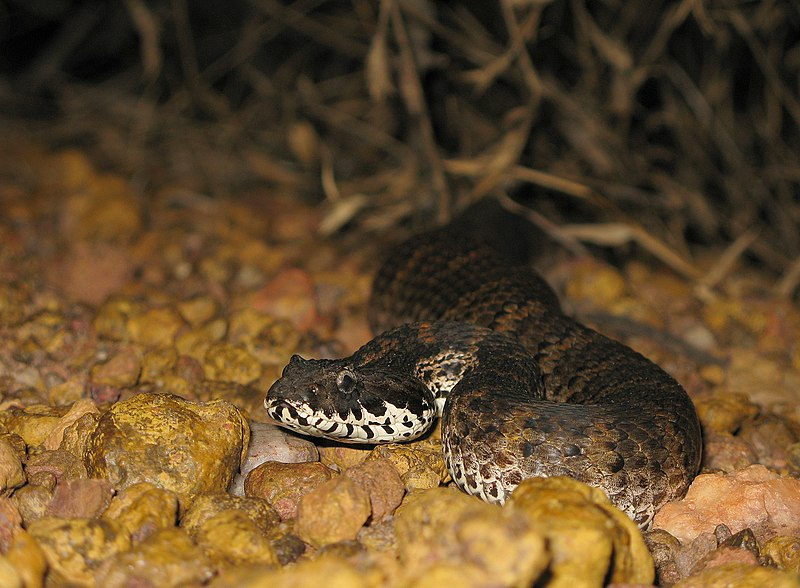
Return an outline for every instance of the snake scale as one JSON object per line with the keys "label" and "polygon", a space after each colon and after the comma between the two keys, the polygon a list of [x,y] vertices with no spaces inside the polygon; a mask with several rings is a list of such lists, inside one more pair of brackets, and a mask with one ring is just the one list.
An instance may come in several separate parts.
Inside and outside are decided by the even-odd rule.
{"label": "snake scale", "polygon": [[566,475],[603,490],[613,503],[644,529],[664,503],[682,496],[699,468],[702,447],[700,426],[695,409],[684,389],[662,369],[627,346],[606,337],[563,314],[555,293],[540,276],[527,268],[508,265],[493,249],[449,227],[418,235],[394,249],[375,277],[369,315],[374,332],[382,333],[346,359],[307,360],[295,355],[266,395],[265,406],[271,418],[296,431],[346,442],[375,443],[412,440],[426,433],[441,414],[443,451],[450,476],[463,491],[493,503],[503,503],[523,478]]}

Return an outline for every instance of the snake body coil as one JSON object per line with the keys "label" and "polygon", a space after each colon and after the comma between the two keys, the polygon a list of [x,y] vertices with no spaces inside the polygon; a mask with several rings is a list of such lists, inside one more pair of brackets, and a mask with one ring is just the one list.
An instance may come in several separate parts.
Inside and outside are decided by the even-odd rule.
{"label": "snake body coil", "polygon": [[411,440],[427,431],[441,412],[445,461],[453,479],[463,491],[500,504],[525,477],[567,475],[601,489],[640,526],[647,526],[661,505],[683,495],[699,467],[702,437],[694,406],[683,388],[661,368],[626,346],[585,327],[562,313],[556,296],[543,279],[528,269],[509,267],[492,249],[466,238],[449,228],[420,235],[397,247],[376,276],[370,310],[371,325],[379,335],[348,358],[337,360],[306,360],[295,356],[266,396],[267,413],[287,427],[310,434],[351,442],[371,443]]}

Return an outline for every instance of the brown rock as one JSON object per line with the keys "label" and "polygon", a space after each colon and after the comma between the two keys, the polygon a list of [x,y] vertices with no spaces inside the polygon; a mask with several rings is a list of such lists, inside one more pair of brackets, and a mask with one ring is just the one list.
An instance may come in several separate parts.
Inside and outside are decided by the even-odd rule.
{"label": "brown rock", "polygon": [[318,446],[320,461],[327,466],[338,471],[344,471],[366,460],[369,456],[372,450],[368,447],[350,446],[342,444],[334,444]]}
{"label": "brown rock", "polygon": [[22,529],[22,518],[17,508],[10,498],[0,497],[0,553],[7,552],[11,544],[15,534]]}
{"label": "brown rock", "polygon": [[213,575],[215,570],[200,548],[194,544],[184,531],[176,528],[160,529],[130,550],[115,555],[107,559],[96,574],[96,585],[106,588],[129,588],[133,586],[155,586],[167,588],[205,584]]}
{"label": "brown rock", "polygon": [[772,588],[796,588],[798,584],[796,575],[790,573],[764,567],[755,567],[748,564],[734,563],[729,563],[722,565],[705,569],[701,572],[685,579],[676,584],[674,588],[706,588],[720,586],[734,586],[738,588],[762,588],[768,586]]}
{"label": "brown rock", "polygon": [[796,516],[800,509],[800,480],[782,478],[760,465],[753,465],[732,474],[704,474],[696,478],[684,499],[665,505],[654,519],[654,527],[664,529],[683,542],[687,542],[704,532],[712,532],[717,524],[723,523],[734,533],[749,527],[761,543],[777,535],[800,535],[800,519]]}
{"label": "brown rock", "polygon": [[800,439],[800,425],[776,414],[765,414],[754,419],[744,422],[737,436],[754,448],[755,452],[758,457],[758,463],[776,469],[787,468],[787,451],[789,447]]}
{"label": "brown rock", "polygon": [[90,376],[91,385],[95,387],[101,387],[126,388],[132,386],[137,382],[141,369],[141,355],[138,349],[132,346],[122,346],[104,363],[96,365],[91,369]]}
{"label": "brown rock", "polygon": [[296,527],[297,535],[312,546],[318,547],[339,541],[354,540],[370,514],[369,495],[347,478],[341,476],[323,483],[302,497],[298,507]]}
{"label": "brown rock", "polygon": [[178,517],[178,497],[174,492],[163,489],[146,482],[142,482],[128,487],[115,496],[103,514],[103,518],[114,522],[126,530],[135,544],[140,542],[161,530],[174,527]]}
{"label": "brown rock", "polygon": [[245,459],[229,491],[233,494],[241,496],[245,495],[244,484],[246,476],[257,466],[268,461],[287,463],[317,462],[319,458],[319,454],[315,445],[310,441],[288,433],[283,429],[273,425],[250,421],[250,441]]}
{"label": "brown rock", "polygon": [[78,479],[72,480],[65,479],[57,483],[52,499],[45,509],[45,515],[63,518],[95,518],[105,511],[110,503],[114,493],[114,488],[107,480],[91,479]]}
{"label": "brown rock", "polygon": [[278,586],[282,588],[304,588],[310,586],[325,586],[339,588],[380,588],[388,585],[388,579],[380,571],[373,569],[363,570],[352,564],[333,557],[323,557],[318,559],[302,561],[295,565],[277,570],[264,566],[227,569],[210,583],[210,588],[261,588],[269,586]]}
{"label": "brown rock", "polygon": [[34,479],[44,474],[52,476],[54,482],[65,480],[73,480],[87,478],[87,473],[84,464],[73,454],[63,450],[58,449],[52,450],[42,451],[34,455],[30,456],[26,465],[26,471],[30,479]]}
{"label": "brown rock", "polygon": [[127,247],[107,243],[78,242],[50,267],[48,274],[51,281],[70,298],[91,305],[98,305],[113,293],[119,291],[130,278],[134,269]]}
{"label": "brown rock", "polygon": [[299,503],[304,495],[336,476],[334,471],[318,462],[310,463],[286,464],[278,462],[265,462],[252,470],[248,475],[244,484],[244,489],[246,496],[261,498],[266,500],[276,511],[284,521],[296,517]]}
{"label": "brown rock", "polygon": [[703,441],[703,466],[712,470],[720,470],[731,473],[744,468],[757,462],[758,458],[753,447],[741,438],[725,433],[704,432]]}
{"label": "brown rock", "polygon": [[405,493],[405,487],[397,471],[389,461],[384,459],[376,459],[366,461],[347,470],[344,475],[351,479],[369,495],[371,507],[371,522],[376,523],[391,515],[400,504]]}
{"label": "brown rock", "polygon": [[286,319],[292,322],[300,332],[306,332],[312,329],[319,320],[316,305],[314,283],[306,272],[297,268],[288,268],[283,270],[256,294],[249,306],[258,311],[280,318]]}
{"label": "brown rock", "polygon": [[30,448],[42,445],[57,425],[65,410],[43,405],[32,405],[23,409],[13,408],[0,412],[0,422],[12,433],[19,435]]}
{"label": "brown rock", "polygon": [[118,488],[125,488],[139,482],[149,482],[175,492],[184,497],[203,492],[224,492],[238,468],[248,442],[249,432],[246,421],[238,409],[224,401],[213,401],[203,404],[196,404],[170,394],[142,393],[115,405],[101,416],[87,444],[86,465],[91,476],[107,478]]}

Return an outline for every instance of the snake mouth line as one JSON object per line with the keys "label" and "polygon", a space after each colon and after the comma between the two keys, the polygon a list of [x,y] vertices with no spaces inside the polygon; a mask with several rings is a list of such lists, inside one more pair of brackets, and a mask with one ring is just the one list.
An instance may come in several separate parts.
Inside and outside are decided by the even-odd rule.
{"label": "snake mouth line", "polygon": [[350,421],[332,418],[321,411],[315,410],[305,403],[294,403],[287,400],[273,400],[267,399],[264,404],[269,415],[280,424],[298,432],[348,443],[361,444],[374,444],[413,440],[423,434],[429,426],[434,414],[426,414],[416,422],[407,418],[399,420],[384,419],[384,422],[370,422],[358,421],[354,418]]}

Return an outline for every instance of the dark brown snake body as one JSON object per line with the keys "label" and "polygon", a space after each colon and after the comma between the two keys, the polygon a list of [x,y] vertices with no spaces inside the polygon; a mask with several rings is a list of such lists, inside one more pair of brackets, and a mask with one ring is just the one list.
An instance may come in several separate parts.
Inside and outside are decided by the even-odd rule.
{"label": "dark brown snake body", "polygon": [[454,481],[463,491],[501,504],[525,477],[566,475],[599,488],[640,526],[647,526],[660,506],[683,495],[699,467],[702,443],[699,423],[693,404],[681,386],[661,368],[628,347],[591,330],[563,314],[555,294],[541,277],[526,268],[509,267],[489,248],[446,228],[421,235],[396,248],[375,279],[369,317],[376,332],[386,331],[343,360],[305,360],[296,356],[268,393],[264,404],[272,417],[295,430],[345,441],[370,443],[413,439],[428,430],[435,419],[437,403],[442,414],[442,436],[446,463]]}

